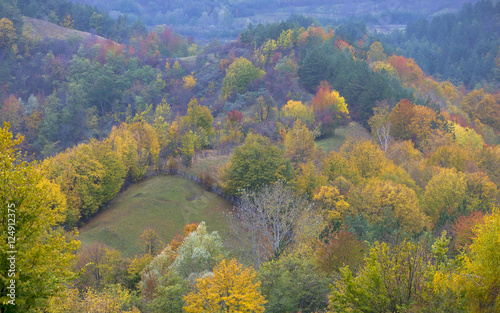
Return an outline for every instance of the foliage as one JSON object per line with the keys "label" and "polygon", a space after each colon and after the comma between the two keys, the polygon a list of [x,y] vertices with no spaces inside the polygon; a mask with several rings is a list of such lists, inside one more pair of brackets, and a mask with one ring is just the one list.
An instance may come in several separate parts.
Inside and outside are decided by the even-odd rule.
{"label": "foliage", "polygon": [[255,190],[260,187],[276,181],[280,179],[290,180],[292,176],[292,167],[290,161],[285,158],[284,151],[275,145],[268,139],[259,135],[255,135],[249,134],[246,139],[244,145],[235,149],[234,154],[224,174],[223,180],[226,184],[225,189],[226,194],[236,195],[241,193],[240,189]]}
{"label": "foliage", "polygon": [[233,90],[239,93],[243,91],[247,85],[251,83],[254,80],[263,76],[265,72],[254,67],[250,61],[243,57],[241,57],[234,60],[229,66],[226,70],[226,75],[223,81],[222,93],[222,97],[226,98],[232,94]]}
{"label": "foliage", "polygon": [[[0,130],[0,188],[2,231],[0,235],[2,243],[0,250],[1,259],[0,264],[0,289],[2,290],[1,307],[2,311],[17,312],[28,312],[45,308],[50,297],[58,295],[74,276],[69,267],[74,258],[74,254],[80,243],[75,239],[76,233],[65,233],[57,225],[64,220],[66,208],[66,200],[58,185],[53,184],[42,178],[34,164],[29,164],[25,161],[17,146],[22,143],[22,138],[13,139],[7,122]],[[13,253],[7,251],[18,251]]]}
{"label": "foliage", "polygon": [[296,169],[300,164],[304,164],[315,159],[316,146],[314,142],[314,136],[312,132],[299,120],[294,123],[293,129],[287,132],[284,143],[285,143],[285,156],[290,159],[290,160]]}
{"label": "foliage", "polygon": [[16,30],[12,21],[5,17],[0,19],[0,47],[4,48],[5,49],[10,48],[15,42],[17,38]]}
{"label": "foliage", "polygon": [[341,279],[333,285],[329,308],[333,312],[347,312],[351,311],[368,312],[394,312],[411,311],[426,285],[426,272],[429,255],[421,243],[416,244],[405,241],[392,247],[384,243],[376,242],[370,250],[369,255],[364,258],[366,263],[355,277],[348,266],[341,268]]}
{"label": "foliage", "polygon": [[[347,266],[356,271],[362,262],[367,249],[366,243],[361,241],[356,234],[350,231],[344,227],[344,228],[333,231],[328,231],[327,234],[322,236],[316,251],[315,263],[316,262],[320,270],[326,273],[330,273],[339,272],[341,267]],[[334,218],[333,221],[337,221]],[[334,226],[331,223],[330,226]]]}
{"label": "foliage", "polygon": [[109,141],[100,142],[93,140],[88,144],[82,144],[56,156],[44,161],[42,170],[45,177],[61,185],[61,189],[67,198],[69,206],[73,209],[68,214],[66,218],[66,222],[74,225],[81,216],[85,218],[93,214],[99,209],[101,205],[110,200],[117,194],[123,184],[125,173],[125,168],[118,156],[111,148]]}
{"label": "foliage", "polygon": [[382,181],[376,178],[368,181],[363,187],[359,186],[350,193],[349,197],[350,211],[355,215],[362,214],[370,224],[380,223],[387,212],[395,221],[395,225],[380,225],[388,231],[392,231],[401,229],[408,233],[417,233],[423,230],[428,223],[428,217],[420,210],[419,200],[415,191],[402,184],[395,184],[389,181]]}
{"label": "foliage", "polygon": [[439,271],[434,278],[434,283],[437,289],[451,290],[457,295],[459,299],[463,299],[470,312],[497,312],[500,306],[500,302],[498,274],[499,268],[499,251],[495,248],[500,244],[498,234],[500,231],[500,215],[497,208],[490,214],[484,217],[484,223],[478,224],[474,231],[476,236],[473,241],[468,250],[463,252],[460,261],[461,261],[456,271],[449,273],[443,271]]}
{"label": "foliage", "polygon": [[196,284],[193,290],[184,296],[186,303],[183,309],[187,312],[237,312],[264,312],[264,305],[266,301],[258,289],[260,284],[256,279],[256,272],[251,268],[245,268],[233,258],[229,262],[224,259],[214,267],[213,274],[198,279]]}
{"label": "foliage", "polygon": [[184,240],[182,244],[176,252],[177,256],[170,267],[172,271],[180,276],[184,279],[189,279],[192,281],[201,276],[207,271],[212,271],[213,267],[221,260],[225,253],[223,245],[218,233],[216,232],[209,233],[206,229],[205,223],[201,222],[198,226],[195,231],[191,232]]}
{"label": "foliage", "polygon": [[340,120],[348,118],[349,112],[344,98],[340,96],[336,90],[330,90],[330,87],[327,82],[323,81],[318,88],[316,95],[312,100],[311,104],[315,117],[316,121],[321,127],[321,132],[323,136],[329,136],[333,134],[334,130],[338,125]]}
{"label": "foliage", "polygon": [[330,280],[327,275],[321,272],[313,261],[313,257],[308,253],[302,252],[297,252],[284,255],[277,260],[273,260],[263,264],[260,269],[258,277],[262,282],[261,287],[262,294],[266,297],[267,301],[265,307],[267,312],[316,312],[326,308],[329,289]]}
{"label": "foliage", "polygon": [[77,256],[77,261],[76,268],[83,271],[82,275],[78,278],[75,284],[82,291],[89,287],[100,291],[105,285],[118,283],[117,278],[118,278],[121,265],[121,256],[119,251],[99,243],[95,243],[82,249]]}
{"label": "foliage", "polygon": [[313,111],[310,106],[305,105],[300,101],[289,100],[286,105],[282,108],[282,112],[284,118],[290,118],[294,120],[299,120],[303,123],[307,125],[311,125],[314,121],[314,115]]}

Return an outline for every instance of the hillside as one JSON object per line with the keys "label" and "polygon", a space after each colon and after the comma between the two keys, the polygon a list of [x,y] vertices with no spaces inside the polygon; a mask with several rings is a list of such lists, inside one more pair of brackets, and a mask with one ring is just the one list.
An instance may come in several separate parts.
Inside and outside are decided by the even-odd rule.
{"label": "hillside", "polygon": [[[83,40],[88,40],[94,38],[98,40],[109,41],[111,40],[90,33],[72,29],[67,28],[45,21],[25,16],[23,16],[24,26],[24,32],[28,34],[32,38],[44,39],[45,38],[64,40],[68,40],[72,38],[79,38]],[[115,42],[114,41],[114,45],[121,46],[121,45]]]}
{"label": "hillside", "polygon": [[137,241],[145,228],[154,228],[162,241],[167,244],[177,233],[181,233],[183,227],[186,223],[205,221],[210,231],[217,230],[223,236],[228,229],[222,213],[231,209],[231,204],[215,194],[206,191],[194,182],[175,176],[158,176],[131,186],[109,203],[105,210],[80,229],[80,240],[84,246],[96,242],[103,243],[119,250],[124,257],[131,257],[141,252]]}

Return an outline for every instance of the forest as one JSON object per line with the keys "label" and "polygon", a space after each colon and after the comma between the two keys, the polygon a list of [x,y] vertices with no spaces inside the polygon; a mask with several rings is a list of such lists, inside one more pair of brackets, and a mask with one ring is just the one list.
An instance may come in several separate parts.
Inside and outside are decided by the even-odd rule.
{"label": "forest", "polygon": [[[0,195],[1,201],[0,312],[500,312],[500,193],[500,3],[493,1],[422,1],[410,15],[405,7],[386,15],[386,1],[376,1],[378,10],[364,11],[364,4],[356,2],[357,16],[339,19],[297,13],[255,24],[249,17],[286,8],[313,6],[305,1],[206,1],[171,2],[109,1],[104,7],[93,1],[52,0],[48,2],[0,0]],[[370,28],[381,19],[387,24],[405,23],[405,28],[383,33]],[[239,16],[249,18],[244,27],[230,27]],[[318,12],[327,1],[316,2]],[[341,9],[348,10],[348,3],[340,2]]]}

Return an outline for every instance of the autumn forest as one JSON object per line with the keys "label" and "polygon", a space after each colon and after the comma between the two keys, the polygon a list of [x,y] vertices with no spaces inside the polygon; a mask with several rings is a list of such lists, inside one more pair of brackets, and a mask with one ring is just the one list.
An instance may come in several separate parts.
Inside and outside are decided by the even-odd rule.
{"label": "autumn forest", "polygon": [[223,0],[158,1],[118,0],[104,4],[91,0],[0,0],[0,312],[146,312],[500,312],[500,3],[496,1],[422,1],[394,6],[385,0],[345,2],[282,0],[263,1]]}

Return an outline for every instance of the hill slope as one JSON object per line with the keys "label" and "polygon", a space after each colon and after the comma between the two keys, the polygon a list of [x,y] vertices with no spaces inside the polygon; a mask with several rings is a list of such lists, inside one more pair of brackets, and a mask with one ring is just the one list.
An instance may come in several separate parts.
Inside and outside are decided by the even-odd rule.
{"label": "hill slope", "polygon": [[[94,38],[100,40],[108,41],[108,39],[86,32],[66,28],[53,23],[29,17],[23,16],[24,26],[24,30],[33,38],[49,38],[54,39],[67,40],[71,38],[80,38],[86,40]],[[113,44],[121,45],[115,42]]]}
{"label": "hill slope", "polygon": [[191,222],[205,221],[209,231],[218,230],[222,237],[228,230],[222,213],[231,209],[232,205],[218,195],[206,191],[195,183],[177,176],[157,176],[132,186],[112,200],[104,212],[95,217],[80,230],[80,239],[83,245],[87,245],[96,242],[104,243],[119,250],[124,257],[132,257],[140,252],[138,240],[144,229],[149,227],[154,228],[161,239],[166,245],[176,233],[181,233],[184,225]]}

